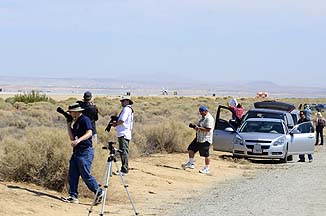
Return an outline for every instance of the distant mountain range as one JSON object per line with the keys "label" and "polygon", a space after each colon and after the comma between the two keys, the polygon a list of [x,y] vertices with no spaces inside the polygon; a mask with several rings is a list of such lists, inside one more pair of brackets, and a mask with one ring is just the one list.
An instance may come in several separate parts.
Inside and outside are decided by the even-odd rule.
{"label": "distant mountain range", "polygon": [[133,95],[161,95],[164,90],[170,94],[175,94],[183,96],[209,96],[213,95],[220,96],[245,97],[255,97],[258,92],[267,92],[269,97],[276,98],[294,97],[299,98],[321,98],[326,97],[326,88],[320,87],[285,86],[278,85],[272,82],[266,81],[256,81],[240,83],[222,82],[214,84],[202,83],[176,82],[169,82],[157,81],[153,82],[139,81],[126,81],[114,79],[106,79],[54,78],[17,77],[4,76],[0,76],[0,91],[3,93],[11,93],[28,92],[32,90],[35,90],[49,94],[80,94],[87,90],[91,90],[94,94],[103,95],[121,95],[129,92]]}

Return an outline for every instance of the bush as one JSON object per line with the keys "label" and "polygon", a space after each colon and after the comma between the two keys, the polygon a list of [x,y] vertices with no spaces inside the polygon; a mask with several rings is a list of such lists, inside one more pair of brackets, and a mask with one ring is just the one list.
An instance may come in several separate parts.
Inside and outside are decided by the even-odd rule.
{"label": "bush", "polygon": [[67,144],[67,140],[68,140],[66,131],[42,127],[35,128],[27,128],[24,136],[20,139],[15,139],[9,136],[4,138],[0,144],[3,146],[3,151],[0,162],[0,175],[6,180],[29,182],[60,191],[64,189],[67,174],[70,151],[66,150],[66,149],[71,147]]}
{"label": "bush", "polygon": [[28,103],[41,102],[39,101],[49,102],[54,104],[55,102],[56,101],[48,97],[44,94],[40,94],[39,91],[32,90],[30,93],[18,94],[11,98],[6,99],[6,103],[7,102],[14,104],[16,102],[22,102],[27,104]]}
{"label": "bush", "polygon": [[145,132],[146,140],[146,145],[143,150],[147,153],[168,152],[168,153],[179,152],[186,152],[186,146],[189,144],[193,134],[195,133],[191,130],[186,125],[182,124],[172,121],[166,121],[154,126],[149,127]]}

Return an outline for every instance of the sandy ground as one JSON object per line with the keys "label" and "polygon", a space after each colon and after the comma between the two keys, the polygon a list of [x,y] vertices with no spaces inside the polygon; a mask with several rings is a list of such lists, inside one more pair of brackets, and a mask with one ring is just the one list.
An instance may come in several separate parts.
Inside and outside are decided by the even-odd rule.
{"label": "sandy ground", "polygon": [[[222,155],[222,153],[214,151],[212,152],[211,175],[201,174],[197,171],[203,167],[204,160],[196,155],[196,168],[193,170],[183,170],[180,165],[187,160],[187,154],[158,154],[148,157],[134,159],[130,161],[130,174],[124,178],[136,209],[139,215],[164,215],[164,204],[173,203],[177,203],[182,199],[186,199],[198,195],[208,187],[214,184],[218,184],[245,175],[253,171],[250,164],[243,161],[234,162],[228,155]],[[12,182],[0,182],[0,215],[46,215],[50,216],[65,215],[69,216],[78,215],[87,215],[89,210],[92,199],[80,198],[80,204],[63,203],[59,198],[67,195],[58,192],[45,189],[38,186],[28,184]],[[119,176],[113,176],[109,178],[108,197],[104,207],[104,214],[115,215],[135,215],[134,211],[128,197],[125,189]],[[91,215],[99,215],[101,211],[101,204],[94,207]],[[104,175],[101,181],[104,183]]]}

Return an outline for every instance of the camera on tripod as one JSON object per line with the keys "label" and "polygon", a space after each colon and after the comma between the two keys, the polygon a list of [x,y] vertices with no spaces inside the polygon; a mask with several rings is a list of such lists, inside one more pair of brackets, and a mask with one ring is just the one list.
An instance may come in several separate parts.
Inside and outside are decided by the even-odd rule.
{"label": "camera on tripod", "polygon": [[198,126],[196,124],[192,123],[190,123],[189,126],[191,128],[196,128]]}
{"label": "camera on tripod", "polygon": [[64,115],[65,119],[66,117],[67,122],[72,122],[73,121],[73,117],[67,112],[62,109],[64,108],[58,107],[56,110],[57,112],[63,115]]}
{"label": "camera on tripod", "polygon": [[111,118],[108,124],[105,129],[105,131],[107,131],[109,133],[113,124],[113,123],[118,121],[118,116],[111,116]]}
{"label": "camera on tripod", "polygon": [[115,142],[109,141],[106,146],[103,146],[102,149],[109,149],[111,151],[115,150],[114,149],[113,145],[117,143]]}

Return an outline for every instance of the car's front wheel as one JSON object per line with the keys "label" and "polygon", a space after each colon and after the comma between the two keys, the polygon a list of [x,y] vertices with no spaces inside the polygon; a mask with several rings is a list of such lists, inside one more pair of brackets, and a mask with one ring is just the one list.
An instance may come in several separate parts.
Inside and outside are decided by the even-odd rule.
{"label": "car's front wheel", "polygon": [[284,158],[280,159],[281,163],[287,163],[287,159],[288,159],[286,155]]}

